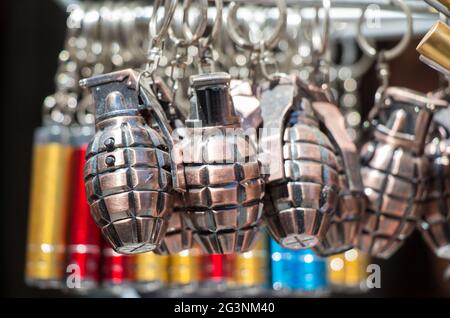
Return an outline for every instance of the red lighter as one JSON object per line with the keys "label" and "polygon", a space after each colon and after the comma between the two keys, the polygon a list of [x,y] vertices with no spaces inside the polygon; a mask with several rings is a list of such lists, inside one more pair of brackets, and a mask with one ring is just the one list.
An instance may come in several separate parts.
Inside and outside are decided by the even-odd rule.
{"label": "red lighter", "polygon": [[66,273],[77,273],[80,283],[80,288],[84,290],[98,287],[100,270],[101,231],[95,224],[90,214],[89,206],[86,197],[83,175],[86,153],[88,141],[91,136],[89,132],[89,127],[83,127],[80,132],[74,139],[72,143],[74,145],[73,160],[73,194],[71,204],[69,228],[70,234],[68,243],[67,268]]}

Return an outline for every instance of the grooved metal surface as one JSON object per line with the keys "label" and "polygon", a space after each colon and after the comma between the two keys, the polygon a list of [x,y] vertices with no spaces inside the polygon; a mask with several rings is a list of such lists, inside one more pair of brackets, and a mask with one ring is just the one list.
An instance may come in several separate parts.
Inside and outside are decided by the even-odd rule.
{"label": "grooved metal surface", "polygon": [[134,253],[152,250],[161,243],[168,225],[167,217],[171,210],[172,199],[168,192],[171,188],[170,160],[164,141],[157,132],[149,127],[140,116],[124,116],[103,120],[93,140],[89,145],[85,170],[85,181],[87,197],[91,206],[91,214],[105,235],[116,250],[123,253]]}
{"label": "grooved metal surface", "polygon": [[295,249],[310,247],[314,246],[323,239],[336,206],[338,198],[339,181],[337,161],[334,149],[326,135],[316,126],[305,125],[301,122],[297,122],[291,127],[287,127],[284,133],[284,139],[283,152],[285,179],[279,183],[269,184],[268,189],[273,207],[273,212],[270,207],[266,208],[266,216],[269,230],[274,238],[284,247]]}
{"label": "grooved metal surface", "polygon": [[187,214],[189,222],[189,227],[195,230],[194,237],[205,252],[212,254],[224,254],[236,252],[244,252],[252,248],[257,239],[262,212],[262,198],[264,194],[264,183],[260,175],[260,166],[256,156],[256,148],[248,138],[235,133],[217,134],[207,134],[193,135],[182,141],[187,189],[186,196]]}

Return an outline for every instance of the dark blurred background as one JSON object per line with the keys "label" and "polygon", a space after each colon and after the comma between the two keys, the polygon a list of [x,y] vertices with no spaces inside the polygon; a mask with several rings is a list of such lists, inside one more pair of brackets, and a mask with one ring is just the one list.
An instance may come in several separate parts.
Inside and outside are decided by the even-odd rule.
{"label": "dark blurred background", "polygon": [[[66,12],[50,0],[13,0],[0,2],[1,45],[0,49],[1,69],[4,75],[1,84],[1,130],[2,186],[0,205],[2,209],[0,221],[1,248],[0,267],[0,286],[2,296],[15,297],[41,297],[64,296],[61,292],[28,288],[24,283],[24,262],[26,237],[33,130],[41,124],[41,107],[44,97],[52,93],[54,89],[53,77],[56,70],[57,55],[62,48],[65,31]],[[440,260],[433,255],[419,235],[415,233],[399,251],[389,261],[378,261],[382,269],[382,289],[370,291],[366,296],[382,297],[407,296],[450,297],[450,282],[443,280],[444,271],[450,262]],[[419,61],[415,48],[417,39],[406,53],[391,63],[391,84],[410,88],[425,92],[438,88],[438,75]],[[361,92],[365,110],[370,109],[378,83],[372,68],[365,77],[362,84]],[[390,47],[393,43],[379,43],[383,47]]]}

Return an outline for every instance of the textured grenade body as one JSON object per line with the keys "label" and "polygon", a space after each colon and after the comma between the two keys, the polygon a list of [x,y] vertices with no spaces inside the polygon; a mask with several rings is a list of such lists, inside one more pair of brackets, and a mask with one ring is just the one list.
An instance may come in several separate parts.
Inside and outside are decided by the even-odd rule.
{"label": "textured grenade body", "polygon": [[355,145],[352,141],[347,132],[344,118],[336,105],[326,101],[318,101],[313,103],[313,107],[318,117],[327,129],[330,140],[337,151],[336,155],[337,159],[337,168],[339,175],[339,196],[337,208],[331,219],[330,225],[324,238],[314,249],[317,254],[324,256],[332,255],[344,252],[353,248],[355,240],[359,234],[361,217],[363,214],[367,203],[360,171],[360,162],[359,153]]}
{"label": "textured grenade body", "polygon": [[431,120],[431,111],[425,107],[433,103],[425,96],[408,90],[391,87],[386,90],[384,98],[380,105],[378,122],[375,127],[372,139],[362,149],[362,168],[361,172],[368,201],[368,206],[364,215],[362,229],[359,242],[360,248],[371,255],[382,258],[388,258],[399,248],[415,228],[425,201],[429,177],[429,162],[423,154],[425,137]]}
{"label": "textured grenade body", "polygon": [[160,133],[150,127],[138,110],[140,99],[138,98],[139,90],[136,71],[126,70],[91,78],[81,84],[92,89],[96,105],[96,133],[88,148],[84,174],[87,197],[93,218],[115,250],[120,253],[135,253],[151,251],[160,245],[167,229],[172,200],[170,192],[172,188],[170,159],[166,143]]}
{"label": "textured grenade body", "polygon": [[229,91],[229,75],[225,73],[212,73],[191,78],[192,85],[195,90],[191,118],[188,124],[188,135],[180,143],[182,153],[186,185],[185,197],[189,227],[195,231],[193,235],[205,253],[212,254],[225,254],[251,250],[257,239],[262,215],[262,198],[264,194],[264,183],[260,174],[260,165],[257,159],[257,148],[251,141],[239,128],[239,122],[235,114],[233,105]]}
{"label": "textured grenade body", "polygon": [[339,187],[340,187],[338,203],[336,210],[332,217],[330,224],[325,237],[314,249],[316,253],[322,256],[326,256],[333,255],[344,252],[353,248],[355,239],[357,238],[360,228],[360,221],[366,205],[366,199],[363,192],[354,192],[349,190],[348,182],[348,178],[341,162],[342,160],[338,155]]}
{"label": "textured grenade body", "polygon": [[436,113],[434,117],[434,122],[436,126],[437,136],[429,143],[425,149],[425,154],[430,161],[431,169],[431,178],[428,190],[427,198],[420,221],[418,225],[424,239],[437,256],[445,258],[450,258],[450,127],[449,122],[450,110],[447,108]]}
{"label": "textured grenade body", "polygon": [[192,229],[189,228],[185,219],[186,205],[185,201],[181,193],[175,193],[173,196],[173,205],[172,212],[170,216],[167,230],[164,238],[161,244],[155,251],[157,253],[163,255],[173,255],[192,247],[192,242],[193,238]]}
{"label": "textured grenade body", "polygon": [[[269,161],[281,162],[281,166],[274,165],[270,168],[267,189],[265,216],[269,231],[274,239],[282,246],[291,249],[300,249],[312,247],[324,238],[328,226],[337,204],[339,186],[338,167],[335,149],[327,136],[320,128],[319,123],[312,110],[310,100],[302,93],[298,91],[298,85],[295,79],[290,78],[281,80],[279,84],[274,87],[262,87],[261,94],[261,104],[264,122],[264,126],[269,134],[266,138],[265,151],[269,150]],[[278,141],[276,137],[270,140],[270,130],[279,127],[283,127],[280,152],[276,150]],[[275,109],[278,102],[286,110]],[[281,153],[281,158],[273,157],[276,153]],[[267,142],[274,142],[268,146]],[[276,122],[283,118],[282,122]]]}

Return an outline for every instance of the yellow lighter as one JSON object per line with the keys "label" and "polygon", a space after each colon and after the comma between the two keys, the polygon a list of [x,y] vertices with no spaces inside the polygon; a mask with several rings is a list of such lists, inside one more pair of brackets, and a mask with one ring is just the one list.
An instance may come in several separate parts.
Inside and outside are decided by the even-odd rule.
{"label": "yellow lighter", "polygon": [[151,292],[160,289],[168,283],[168,256],[162,255],[158,255],[152,252],[133,255],[133,284],[139,292]]}
{"label": "yellow lighter", "polygon": [[34,141],[30,208],[29,213],[28,236],[26,258],[25,279],[28,285],[44,288],[56,288],[60,286],[65,272],[65,256],[67,220],[69,208],[70,180],[70,169],[72,148],[70,144],[70,133],[67,127],[55,125],[38,128],[35,133]]}

